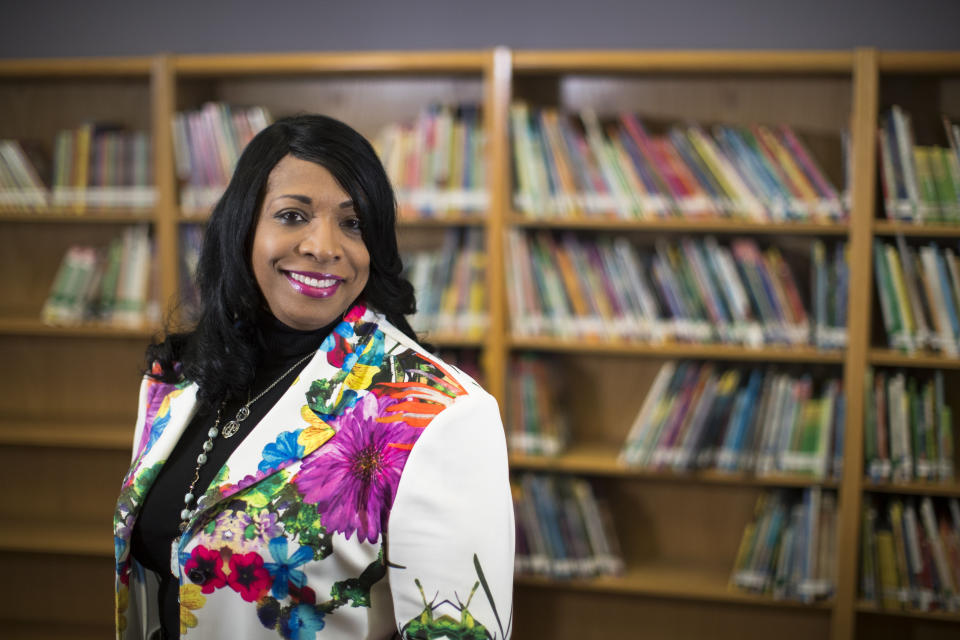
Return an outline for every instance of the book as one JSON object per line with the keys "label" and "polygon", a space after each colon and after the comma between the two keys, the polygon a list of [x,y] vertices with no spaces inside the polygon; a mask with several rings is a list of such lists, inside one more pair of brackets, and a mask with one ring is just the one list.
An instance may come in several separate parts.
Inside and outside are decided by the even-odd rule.
{"label": "book", "polygon": [[512,481],[514,507],[517,517],[517,539],[524,542],[518,549],[516,572],[540,574],[560,579],[620,574],[623,570],[623,559],[608,508],[589,483],[581,478],[529,473],[515,475]]}

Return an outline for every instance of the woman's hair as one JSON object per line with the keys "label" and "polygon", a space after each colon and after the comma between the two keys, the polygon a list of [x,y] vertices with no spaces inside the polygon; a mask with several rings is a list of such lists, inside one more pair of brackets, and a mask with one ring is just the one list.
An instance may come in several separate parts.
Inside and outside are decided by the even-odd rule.
{"label": "woman's hair", "polygon": [[242,397],[252,382],[259,359],[255,330],[257,319],[265,304],[251,268],[250,258],[253,239],[269,175],[278,162],[288,155],[323,166],[350,196],[361,223],[362,238],[370,256],[370,276],[360,298],[415,341],[417,337],[404,316],[415,311],[414,287],[401,276],[402,264],[396,240],[396,210],[394,194],[382,164],[368,141],[345,123],[322,115],[299,115],[279,120],[256,135],[241,154],[230,182],[213,211],[205,233],[195,277],[201,306],[197,324],[191,332],[169,333],[162,342],[151,344],[146,353],[148,367],[159,361],[161,371],[150,375],[170,383],[184,377],[198,384],[198,399],[209,406],[229,396]]}

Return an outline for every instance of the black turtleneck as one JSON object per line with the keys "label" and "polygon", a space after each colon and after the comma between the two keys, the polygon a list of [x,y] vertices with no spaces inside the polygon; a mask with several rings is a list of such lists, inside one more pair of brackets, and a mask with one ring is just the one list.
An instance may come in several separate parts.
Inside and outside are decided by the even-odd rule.
{"label": "black turtleneck", "polygon": [[[171,545],[179,534],[180,513],[184,506],[184,497],[195,472],[198,456],[216,417],[216,409],[198,411],[184,431],[147,494],[131,535],[131,554],[145,567],[157,573],[160,578],[159,608],[164,638],[179,638],[179,583],[171,571]],[[323,340],[340,320],[316,331],[298,331],[287,326],[266,312],[258,323],[258,345],[261,351],[261,359],[251,386],[251,396],[255,397],[299,360],[317,350]],[[276,385],[250,406],[250,414],[232,438],[217,437],[214,446],[200,472],[193,494],[198,497],[203,495],[212,480],[232,453],[279,399],[310,359],[307,359],[290,372]],[[247,398],[229,400],[221,411],[220,426],[233,418]]]}

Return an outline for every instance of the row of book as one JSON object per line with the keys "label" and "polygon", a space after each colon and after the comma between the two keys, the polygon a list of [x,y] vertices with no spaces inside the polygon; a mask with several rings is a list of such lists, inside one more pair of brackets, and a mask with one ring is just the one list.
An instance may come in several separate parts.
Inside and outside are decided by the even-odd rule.
{"label": "row of book", "polygon": [[[740,344],[751,346],[812,344],[827,348],[845,344],[845,327],[827,324],[845,321],[847,269],[845,259],[835,260],[830,267],[815,255],[811,295],[804,296],[790,266],[776,246],[762,250],[753,239],[741,238],[722,246],[714,237],[686,237],[676,241],[658,239],[653,247],[633,245],[627,238],[602,236],[583,238],[571,232],[561,233],[510,231],[507,238],[508,264],[513,275],[508,284],[512,329],[519,336],[535,336],[620,338],[656,342],[673,341]],[[816,302],[817,315],[812,321],[807,311],[811,299]]]}
{"label": "row of book", "polygon": [[152,242],[147,225],[132,225],[125,228],[120,237],[113,239],[106,248],[72,244],[63,256],[42,311],[42,318],[45,323],[56,325],[77,325],[85,323],[99,323],[120,326],[139,326],[157,322],[159,318],[159,307],[156,301],[156,282],[157,272]]}
{"label": "row of book", "polygon": [[153,207],[156,200],[153,172],[153,153],[150,133],[143,131],[128,131],[117,125],[100,123],[85,123],[76,129],[62,130],[56,134],[53,146],[52,170],[47,171],[50,165],[37,145],[24,145],[15,141],[0,141],[0,205],[24,211],[51,207],[62,207],[82,214],[86,209],[118,208],[136,209]]}
{"label": "row of book", "polygon": [[536,574],[559,578],[570,578],[621,574],[624,566],[619,544],[609,508],[603,500],[599,499],[588,481],[577,477],[524,473],[511,478],[511,482],[517,530],[516,541],[515,571],[520,574]]}
{"label": "row of book", "polygon": [[753,593],[771,596],[776,599],[798,601],[807,603],[829,598],[834,592],[836,584],[836,537],[837,505],[836,496],[830,491],[815,487],[798,492],[783,490],[765,492],[759,497],[752,520],[746,527],[742,536],[730,582],[736,588]]}
{"label": "row of book", "polygon": [[956,251],[949,247],[941,248],[937,243],[916,247],[907,244],[899,235],[894,243],[875,240],[874,247],[875,278],[883,323],[889,346],[910,353],[926,348],[955,357],[960,354],[960,265]]}
{"label": "row of book", "polygon": [[569,440],[569,415],[563,407],[562,400],[564,391],[556,374],[558,364],[551,360],[534,354],[521,354],[510,362],[509,383],[507,390],[507,440],[510,451],[516,454],[540,456],[554,456],[563,452],[567,447]]}
{"label": "row of book", "polygon": [[916,222],[960,222],[960,125],[946,117],[942,119],[949,147],[916,144],[911,117],[901,106],[893,105],[881,118],[881,126],[878,131],[878,144],[881,182],[886,218]]}
{"label": "row of book", "polygon": [[668,361],[661,366],[630,429],[620,455],[622,463],[646,469],[684,471],[711,469],[728,472],[749,472],[759,476],[791,474],[820,479],[840,475],[842,467],[845,403],[840,380],[835,378],[815,382],[811,374],[795,375],[773,369],[728,367],[690,361]]}
{"label": "row of book", "polygon": [[912,374],[908,376],[902,372],[891,372],[870,369],[866,372],[865,403],[864,460],[868,478],[876,482],[908,482],[913,480],[954,481],[954,442],[952,408],[947,405],[943,371],[937,370],[925,379]]}
{"label": "row of book", "polygon": [[249,141],[261,130],[273,122],[269,111],[262,106],[234,107],[222,102],[207,102],[200,109],[177,112],[173,120],[173,142],[177,175],[181,185],[181,207],[185,212],[207,211],[218,201],[230,179],[239,156]]}
{"label": "row of book", "polygon": [[419,333],[434,334],[454,334],[468,338],[480,338],[488,325],[486,275],[486,257],[483,228],[447,229],[440,248],[413,252],[404,255],[405,275],[412,283],[417,297],[417,312],[410,318],[411,326]]}
{"label": "row of book", "polygon": [[449,212],[468,213],[484,213],[489,206],[489,192],[486,185],[486,166],[485,155],[486,137],[479,105],[466,104],[454,105],[437,103],[429,106],[420,113],[414,122],[390,123],[372,140],[394,188],[399,206],[403,213],[431,217]]}
{"label": "row of book", "polygon": [[960,502],[957,498],[937,499],[926,496],[919,499],[868,495],[862,510],[860,585],[863,599],[885,610],[943,611],[960,612]]}
{"label": "row of book", "polygon": [[[790,127],[716,125],[711,131],[698,124],[674,125],[661,134],[652,133],[636,114],[625,113],[603,122],[591,108],[575,114],[558,113],[554,108],[533,108],[519,101],[510,108],[515,193],[513,202],[518,211],[535,218],[571,217],[596,215],[629,219],[653,219],[666,217],[711,218],[723,217],[755,221],[778,221],[797,220],[831,221],[847,219],[847,196],[832,185],[815,158]],[[848,146],[844,135],[842,151]]]}

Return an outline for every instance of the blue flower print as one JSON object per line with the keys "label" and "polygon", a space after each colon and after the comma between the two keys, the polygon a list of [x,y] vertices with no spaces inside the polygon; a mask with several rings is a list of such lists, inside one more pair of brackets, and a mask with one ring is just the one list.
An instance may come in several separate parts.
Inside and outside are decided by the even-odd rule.
{"label": "blue flower print", "polygon": [[[280,601],[288,596],[288,584],[292,583],[298,588],[302,588],[306,582],[306,575],[295,567],[300,566],[312,559],[314,555],[313,549],[306,546],[300,546],[292,557],[288,557],[288,539],[282,535],[269,540],[269,551],[276,562],[263,563],[273,579],[272,595]],[[321,616],[319,630],[323,625]]]}
{"label": "blue flower print", "polygon": [[315,640],[317,633],[324,628],[324,613],[311,605],[301,604],[294,608],[290,613],[289,618],[286,622],[287,627],[285,635],[293,640]]}
{"label": "blue flower print", "polygon": [[262,453],[262,459],[258,466],[258,470],[265,473],[273,469],[276,469],[286,462],[299,459],[304,455],[304,447],[296,442],[301,430],[282,432],[273,443],[270,443],[265,446]]}

